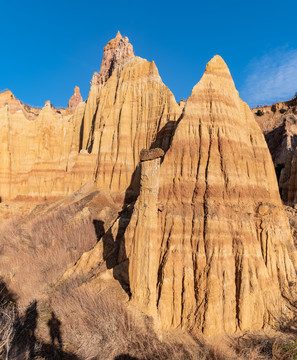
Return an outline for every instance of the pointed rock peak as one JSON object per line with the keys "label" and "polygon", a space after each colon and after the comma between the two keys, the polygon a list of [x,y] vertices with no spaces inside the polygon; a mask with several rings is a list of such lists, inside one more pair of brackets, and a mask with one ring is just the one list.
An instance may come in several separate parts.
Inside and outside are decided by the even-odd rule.
{"label": "pointed rock peak", "polygon": [[[212,103],[214,98],[216,99],[224,97],[225,98],[224,103],[230,102],[230,101],[237,104],[238,96],[238,91],[236,90],[234,82],[228,67],[223,59],[218,55],[216,55],[207,63],[205,71],[200,81],[195,85],[193,89],[190,97],[186,103],[201,101],[201,95],[205,102]],[[213,89],[210,91],[206,90],[208,89]],[[230,98],[228,101],[226,97]],[[186,104],[185,109],[188,108]]]}
{"label": "pointed rock peak", "polygon": [[78,105],[80,103],[84,100],[83,99],[80,93],[80,88],[77,86],[75,86],[74,90],[74,94],[72,96],[69,100],[68,104],[68,108],[72,111],[74,111]]}
{"label": "pointed rock peak", "polygon": [[51,108],[51,105],[50,100],[47,100],[45,103],[44,108]]}
{"label": "pointed rock peak", "polygon": [[231,76],[229,69],[227,65],[220,55],[216,55],[207,63],[205,72],[208,73],[225,73]]}
{"label": "pointed rock peak", "polygon": [[133,47],[130,43],[128,37],[123,37],[118,30],[116,37],[108,42],[104,49],[103,57],[100,70],[99,75],[92,78],[92,84],[103,85],[109,78],[117,67],[122,64],[127,60],[135,56],[134,54]]}
{"label": "pointed rock peak", "polygon": [[3,90],[5,91],[0,91],[0,97],[6,97],[15,98],[15,97],[11,91],[9,90]]}
{"label": "pointed rock peak", "polygon": [[119,32],[121,31],[118,31],[116,37],[116,39],[120,38],[121,40],[122,36],[121,33]]}
{"label": "pointed rock peak", "polygon": [[0,106],[3,106],[5,104],[10,104],[12,102],[16,101],[16,99],[12,92],[9,90],[5,90],[1,92],[0,93]]}

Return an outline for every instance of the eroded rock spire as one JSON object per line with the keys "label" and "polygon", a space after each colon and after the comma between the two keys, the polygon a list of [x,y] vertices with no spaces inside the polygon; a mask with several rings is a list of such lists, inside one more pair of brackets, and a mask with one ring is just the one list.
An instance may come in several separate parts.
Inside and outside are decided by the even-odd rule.
{"label": "eroded rock spire", "polygon": [[104,49],[103,57],[99,74],[94,72],[93,78],[91,84],[97,84],[102,85],[108,80],[115,68],[124,62],[128,59],[135,56],[133,51],[133,47],[130,43],[128,37],[123,37],[118,30],[116,37],[108,42]]}
{"label": "eroded rock spire", "polygon": [[72,111],[74,111],[78,105],[80,103],[84,100],[83,99],[80,93],[80,88],[77,86],[75,86],[74,91],[74,93],[69,100],[68,104],[68,108]]}
{"label": "eroded rock spire", "polygon": [[[146,243],[139,246],[139,235],[152,221],[146,216],[147,208],[141,205],[142,197],[137,200],[134,213],[125,235],[125,244],[129,259],[130,286],[134,302],[150,315],[157,313],[157,319],[163,328],[181,327],[211,335],[221,332],[233,333],[237,330],[258,330],[270,324],[286,309],[287,313],[296,296],[296,279],[297,257],[286,216],[280,198],[273,164],[264,138],[247,105],[241,101],[227,66],[219,56],[215,56],[208,64],[201,80],[194,88],[175,131],[171,145],[165,156],[160,170],[159,191],[158,202],[163,207],[158,213],[157,230],[152,231],[151,245]],[[150,274],[138,274],[148,269],[147,265],[139,267],[144,258],[152,265]],[[147,253],[147,249],[157,249],[156,258],[157,266]],[[141,298],[141,291],[151,295]],[[157,212],[155,204],[154,209],[153,219]],[[156,297],[154,308],[151,301]]]}

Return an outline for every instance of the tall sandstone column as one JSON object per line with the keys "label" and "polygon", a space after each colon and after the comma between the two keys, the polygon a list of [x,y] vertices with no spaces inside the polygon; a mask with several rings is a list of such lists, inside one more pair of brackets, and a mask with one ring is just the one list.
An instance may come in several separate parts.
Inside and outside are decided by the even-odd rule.
{"label": "tall sandstone column", "polygon": [[[132,295],[134,301],[141,305],[141,308],[151,315],[156,315],[156,285],[158,269],[158,255],[159,251],[158,246],[158,199],[159,187],[160,159],[164,154],[163,150],[158,148],[148,151],[143,149],[140,154],[141,166],[140,193],[138,201],[134,210],[136,215],[139,226],[135,227],[130,266],[129,278],[130,282],[130,288]],[[141,257],[137,255],[141,253]]]}

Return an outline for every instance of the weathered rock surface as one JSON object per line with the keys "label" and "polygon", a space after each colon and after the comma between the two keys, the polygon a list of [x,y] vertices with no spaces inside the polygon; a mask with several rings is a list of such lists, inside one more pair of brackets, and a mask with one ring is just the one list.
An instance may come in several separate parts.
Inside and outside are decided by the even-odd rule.
{"label": "weathered rock surface", "polygon": [[[114,288],[122,296],[125,291],[142,311],[152,316],[164,329],[182,327],[195,333],[200,332],[210,335],[224,331],[231,333],[237,330],[256,330],[273,324],[282,311],[290,312],[290,308],[296,299],[296,284],[297,256],[288,221],[280,199],[274,167],[262,133],[247,105],[241,101],[227,66],[219,56],[215,56],[207,65],[205,73],[185,104],[178,105],[169,89],[163,84],[154,63],[134,56],[132,47],[127,39],[118,34],[106,47],[100,72],[94,74],[88,99],[78,104],[74,112],[55,109],[48,103],[39,111],[26,108],[9,93],[0,98],[0,196],[4,199],[54,197],[68,197],[51,205],[35,209],[30,217],[43,216],[70,204],[74,220],[67,218],[68,230],[87,219],[89,228],[98,241],[91,250],[72,258],[76,261],[57,282],[57,287],[72,279],[107,285],[111,280]],[[96,188],[71,194],[86,182],[91,182]],[[275,149],[276,157],[281,158],[284,152]]]}
{"label": "weathered rock surface", "polygon": [[[48,103],[33,120],[28,119],[22,110],[11,112],[8,104],[0,109],[1,138],[0,151],[0,195],[2,200],[24,197],[41,198],[49,196],[67,195],[67,187],[65,190],[64,178],[71,145],[73,123],[68,116],[63,116],[55,111]],[[62,191],[58,192],[59,186]]]}
{"label": "weathered rock surface", "polygon": [[[118,216],[119,208],[112,200],[108,192],[98,192],[93,184],[85,184],[82,188],[71,195],[61,200],[39,204],[27,214],[9,222],[1,224],[0,241],[2,251],[0,255],[1,264],[0,269],[0,275],[14,292],[18,293],[21,303],[33,301],[32,294],[35,298],[41,296],[44,290],[51,286],[51,282],[56,283],[56,278],[49,273],[56,273],[59,278],[71,263],[77,260],[90,249],[113,223]],[[48,269],[49,265],[57,267]],[[54,255],[55,260],[48,257]],[[47,258],[48,263],[42,261]],[[101,262],[105,262],[103,256]],[[98,257],[96,264],[98,269]]]}
{"label": "weathered rock surface", "polygon": [[291,175],[292,169],[292,162],[297,143],[297,99],[296,97],[289,101],[253,110],[256,120],[264,133],[268,147],[272,156],[278,180],[280,193],[283,201],[290,204],[294,203],[294,196],[291,195],[296,192],[293,184],[294,180]]}
{"label": "weathered rock surface", "polygon": [[[129,262],[129,272],[130,290],[132,295],[132,299],[139,305],[142,310],[152,315],[157,315],[157,293],[156,280],[158,277],[158,270],[159,250],[160,246],[158,230],[158,201],[159,185],[160,163],[162,152],[159,152],[155,149],[145,153],[146,156],[142,158],[141,167],[140,194],[134,209],[134,215],[137,219],[137,223],[133,230],[134,230],[132,246]],[[144,156],[144,151],[141,152]]]}
{"label": "weathered rock surface", "polygon": [[[147,305],[147,313],[153,316],[156,311],[161,325],[166,328],[182,326],[193,331],[201,331],[208,335],[222,331],[233,332],[237,330],[259,329],[273,323],[275,317],[296,298],[296,280],[297,258],[287,218],[280,199],[273,165],[264,138],[247,105],[240,100],[227,66],[220,57],[215,56],[208,64],[201,80],[194,88],[188,100],[169,149],[161,166],[158,202],[164,206],[164,210],[158,212],[158,227],[157,236],[148,237],[150,230],[154,235],[157,229],[142,230],[143,226],[152,226],[150,221],[145,225],[149,211],[157,213],[156,198],[152,195],[153,203],[144,203],[141,197],[135,204],[135,209],[125,235],[125,245],[129,260],[130,287],[134,301],[140,307]],[[134,272],[133,264],[141,264],[146,261],[143,272],[136,266],[137,276]],[[152,243],[153,251],[149,244],[143,245],[144,237]],[[156,181],[153,172],[149,181]],[[147,256],[151,250],[153,258]],[[144,288],[139,290],[141,282]]]}
{"label": "weathered rock surface", "polygon": [[292,114],[297,114],[297,98],[296,96],[290,100],[285,102],[281,102],[268,106],[258,107],[252,110],[255,116],[257,122],[261,128],[264,133],[265,134],[273,130],[282,124],[284,116]]}
{"label": "weathered rock surface", "polygon": [[[164,151],[168,148],[175,125],[181,111],[169,89],[163,84],[154,62],[150,63],[146,60],[134,57],[115,70],[105,84],[98,89],[97,101],[92,96],[93,106],[97,102],[96,109],[88,112],[89,99],[86,106],[86,112],[83,122],[83,144],[90,154],[97,156],[94,166],[94,179],[99,189],[109,189],[112,193],[117,194],[122,198],[126,196],[125,192],[129,186],[132,194],[137,193],[138,189],[133,189],[133,184],[135,177],[135,170],[139,161],[139,154],[142,148],[161,147]],[[92,124],[91,129],[85,124]],[[94,112],[94,118],[90,118]]]}
{"label": "weathered rock surface", "polygon": [[297,119],[296,115],[293,114],[284,116],[283,122],[280,126],[269,132],[265,134],[265,138],[273,160],[278,180],[280,193],[283,200],[286,204],[288,202],[288,198],[289,184],[291,177],[292,160],[296,148],[297,142]]}
{"label": "weathered rock surface", "polygon": [[80,93],[80,88],[77,86],[75,86],[74,90],[74,94],[72,96],[69,100],[68,104],[68,108],[72,111],[74,111],[78,105],[80,103],[84,100],[83,99]]}
{"label": "weathered rock surface", "polygon": [[[133,196],[137,195],[139,189],[133,185],[138,174],[135,170],[139,161],[140,149],[160,146],[164,151],[168,148],[172,133],[181,111],[169,89],[163,84],[155,64],[134,56],[132,45],[118,33],[115,39],[111,40],[105,48],[100,74],[94,75],[87,103],[78,103],[73,115],[69,108],[63,112],[47,104],[44,108],[29,119],[22,106],[10,93],[3,95],[3,105],[0,109],[1,138],[0,153],[0,195],[3,201],[19,197],[28,197],[43,198],[66,196],[77,190],[85,183],[91,181],[95,182],[98,189],[109,190],[120,203],[129,197],[125,192],[131,184],[129,192]],[[16,111],[11,109],[6,98],[21,108]]]}
{"label": "weathered rock surface", "polygon": [[142,149],[140,153],[140,161],[145,161],[152,160],[163,157],[164,156],[164,152],[162,149],[158,148],[155,148],[150,150]]}
{"label": "weathered rock surface", "polygon": [[128,37],[123,38],[119,31],[118,32],[115,38],[108,42],[104,49],[103,59],[102,62],[98,78],[97,80],[99,84],[103,84],[109,79],[113,72],[119,65],[123,63],[128,59],[134,57],[133,47],[130,43]]}

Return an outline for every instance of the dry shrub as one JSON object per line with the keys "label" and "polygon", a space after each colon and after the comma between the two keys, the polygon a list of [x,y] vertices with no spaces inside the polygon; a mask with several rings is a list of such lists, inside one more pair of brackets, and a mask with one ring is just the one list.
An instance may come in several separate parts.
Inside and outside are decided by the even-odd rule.
{"label": "dry shrub", "polygon": [[[34,351],[39,354],[39,359],[51,359],[58,354],[61,359],[116,360],[238,360],[297,360],[296,327],[297,319],[282,320],[282,334],[248,333],[241,336],[229,337],[227,343],[225,338],[205,339],[192,337],[182,332],[175,331],[158,336],[151,319],[139,313],[135,309],[120,301],[106,291],[99,293],[89,285],[77,287],[76,283],[66,289],[52,288],[50,296],[50,306],[61,323],[61,333],[63,349],[58,348],[45,339],[49,332],[47,320],[43,325],[43,334],[34,343]],[[0,226],[0,251],[1,273],[12,279],[11,283],[14,291],[18,293],[19,301],[23,306],[41,295],[45,288],[62,274],[70,263],[78,259],[82,253],[90,249],[97,241],[91,214],[84,213],[80,205],[72,204],[34,218],[11,221]],[[29,307],[25,307],[25,312],[19,318],[14,298],[10,297],[6,287],[0,285],[0,359],[6,359],[13,337],[16,341],[15,353],[27,354],[18,359],[27,359],[28,347],[33,335],[30,335],[30,317],[36,317]],[[12,356],[11,360],[17,359]]]}
{"label": "dry shrub", "polygon": [[[245,347],[241,350],[222,337],[207,340],[201,337],[194,337],[181,331],[176,330],[164,333],[156,332],[152,319],[141,314],[133,307],[117,300],[106,291],[98,292],[89,285],[84,285],[78,288],[62,289],[51,297],[51,305],[54,312],[62,323],[62,334],[64,349],[76,354],[80,359],[107,360],[119,360],[124,359],[141,360],[224,360],[263,359],[256,350],[247,352]],[[246,342],[245,346],[249,346]]]}
{"label": "dry shrub", "polygon": [[18,221],[11,221],[0,226],[0,242],[1,246],[0,251],[1,273],[4,274],[6,279],[12,279],[11,286],[18,295],[21,303],[29,303],[33,298],[37,298],[48,284],[57,279],[65,270],[69,264],[77,260],[84,252],[89,250],[96,243],[97,239],[93,223],[93,219],[89,213],[81,215],[80,210],[76,204],[73,204],[68,206],[64,206],[47,214],[34,218],[26,223],[23,219],[23,224]]}
{"label": "dry shrub", "polygon": [[4,359],[8,356],[15,333],[15,324],[17,317],[17,310],[14,296],[7,288],[4,282],[0,278],[0,359]]}
{"label": "dry shrub", "polygon": [[230,346],[235,350],[238,355],[246,359],[253,360],[297,360],[297,346],[296,337],[294,338],[291,333],[290,335],[278,332],[274,332],[270,331],[268,334],[262,331],[257,333],[249,332],[240,336],[234,337],[229,337]]}
{"label": "dry shrub", "polygon": [[126,305],[109,296],[107,292],[97,293],[95,289],[86,286],[57,294],[52,300],[53,308],[63,325],[62,331],[63,341],[66,348],[75,353],[83,359],[102,359],[106,360],[128,358],[133,357],[137,359],[198,359],[206,359],[200,350],[199,345],[185,345],[179,341],[173,341],[167,340],[161,341],[154,330],[152,320],[132,310]]}

